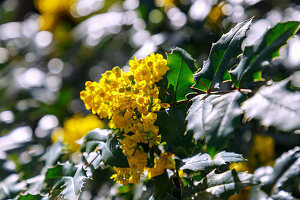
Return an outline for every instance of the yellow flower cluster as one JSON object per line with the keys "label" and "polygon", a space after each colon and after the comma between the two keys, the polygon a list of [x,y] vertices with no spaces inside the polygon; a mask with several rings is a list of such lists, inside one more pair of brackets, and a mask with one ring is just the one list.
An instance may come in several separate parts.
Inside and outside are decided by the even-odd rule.
{"label": "yellow flower cluster", "polygon": [[90,131],[96,128],[104,128],[104,124],[97,116],[91,115],[84,117],[79,114],[75,114],[72,118],[65,120],[64,124],[64,128],[57,128],[53,131],[52,135],[52,139],[51,137],[53,143],[59,140],[63,141],[63,142],[66,146],[68,150],[74,152],[79,151],[80,147],[80,145],[76,142],[79,140],[84,136]]}
{"label": "yellow flower cluster", "polygon": [[75,4],[77,0],[35,0],[34,3],[36,7],[39,11],[41,15],[39,19],[39,23],[41,31],[42,30],[49,30],[53,29],[60,17],[70,15],[70,11],[71,7]]}
{"label": "yellow flower cluster", "polygon": [[[148,153],[143,146],[147,146],[148,149],[161,142],[161,138],[158,127],[154,125],[157,118],[155,111],[159,111],[161,107],[165,108],[170,105],[161,102],[159,98],[159,89],[155,83],[162,79],[166,72],[168,71],[167,62],[161,54],[153,54],[143,59],[138,60],[135,58],[129,61],[129,72],[124,72],[119,67],[115,67],[110,71],[105,72],[99,82],[85,82],[86,89],[79,94],[88,110],[91,109],[94,114],[97,113],[102,118],[106,118],[110,119],[109,126],[112,129],[118,129],[123,134],[120,143],[124,154],[127,158],[129,164],[129,168],[114,168],[117,173],[111,177],[116,181],[125,185],[129,183],[138,183],[143,172],[147,170],[151,177],[161,174],[167,168],[174,168],[174,160],[171,165],[165,160],[173,160],[171,154],[163,153],[155,160],[156,164],[152,170],[146,168],[148,157]],[[162,163],[168,163],[168,165],[162,165]]]}

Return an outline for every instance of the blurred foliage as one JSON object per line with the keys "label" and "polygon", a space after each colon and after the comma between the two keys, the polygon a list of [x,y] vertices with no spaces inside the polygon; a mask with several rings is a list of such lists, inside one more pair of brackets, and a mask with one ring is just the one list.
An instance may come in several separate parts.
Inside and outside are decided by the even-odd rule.
{"label": "blurred foliage", "polygon": [[[296,0],[279,1],[257,0],[229,0],[225,1],[211,0],[94,0],[90,1],[80,0],[48,1],[42,0],[5,0],[0,2],[0,160],[0,199],[13,198],[27,187],[28,192],[37,190],[45,180],[49,166],[53,170],[59,169],[61,165],[55,165],[58,161],[64,164],[69,159],[78,164],[81,159],[77,152],[73,153],[62,151],[63,147],[57,143],[51,144],[51,133],[59,127],[64,127],[68,119],[77,113],[88,114],[79,96],[87,80],[99,81],[101,74],[115,66],[128,70],[128,62],[131,57],[143,58],[154,51],[171,57],[179,53],[186,62],[184,67],[195,73],[194,69],[202,68],[203,61],[208,58],[211,47],[222,35],[230,30],[238,23],[253,17],[251,26],[241,48],[250,47],[255,51],[266,47],[255,48],[259,43],[252,44],[263,35],[267,28],[283,21],[300,21],[300,3]],[[274,159],[290,149],[300,145],[299,126],[296,120],[286,121],[291,116],[288,110],[273,112],[269,109],[278,98],[271,102],[260,104],[258,92],[243,105],[249,118],[254,119],[242,126],[236,124],[234,138],[230,138],[225,129],[220,132],[229,143],[211,147],[199,144],[194,152],[196,144],[189,143],[192,136],[197,140],[197,133],[187,135],[188,141],[179,140],[185,131],[176,128],[174,124],[181,124],[185,122],[181,112],[186,111],[186,105],[182,104],[182,109],[159,113],[164,118],[167,129],[179,137],[171,139],[166,131],[162,137],[172,144],[180,143],[179,148],[170,147],[181,158],[198,153],[199,149],[212,155],[217,154],[219,149],[239,153],[249,160],[250,171],[266,176],[272,173],[278,174],[276,180],[270,180],[263,190],[275,199],[280,197],[279,191],[286,191],[300,199],[299,184],[299,174],[294,174],[290,171],[284,172],[275,164],[274,169],[258,167],[272,164]],[[279,97],[292,94],[300,89],[300,39],[300,33],[288,41],[288,45],[280,49],[279,59],[270,59],[260,64],[262,77],[261,81],[250,83],[249,88],[256,92],[265,83],[272,85],[263,87],[258,91],[269,94],[280,93]],[[153,182],[168,181],[166,185],[174,187],[171,193],[162,194],[154,188],[151,181],[135,186],[121,186],[110,180],[112,170],[101,167],[99,159],[98,167],[91,165],[89,170],[93,171],[93,180],[87,180],[80,199],[148,199],[152,195],[176,195],[176,175],[164,174]],[[220,91],[230,90],[230,84],[221,82],[223,77],[215,76],[209,79],[209,87],[218,78]],[[213,100],[220,100],[215,112],[222,112],[230,98],[221,99],[217,94]],[[230,180],[236,178],[236,172],[219,169],[218,173],[223,174]],[[173,103],[184,99],[186,94],[193,91],[189,88],[173,98]],[[291,174],[296,177],[292,187],[282,180]],[[88,165],[96,156],[95,152],[89,152],[85,157]],[[21,199],[44,199],[39,195],[25,194]],[[283,122],[287,125],[279,129],[273,126],[266,129],[266,125]],[[279,86],[270,82],[283,80],[292,75],[294,79],[282,82]],[[281,104],[296,106],[288,96]],[[288,163],[297,170],[298,156]],[[261,113],[250,109],[252,103],[259,105]],[[278,116],[273,122],[261,120],[267,116]],[[240,58],[244,63],[253,59],[250,54]],[[255,197],[251,190],[250,195],[252,199],[266,198],[265,193]],[[81,175],[81,167],[72,167],[74,173]],[[258,133],[269,137],[260,143]],[[265,145],[274,146],[274,151],[269,148],[264,150],[260,149]],[[212,198],[207,194],[199,194],[198,198]],[[252,78],[259,78],[260,72],[255,71],[258,76],[246,75]],[[249,177],[241,174],[241,179],[247,181]],[[290,154],[299,155],[297,148]],[[173,50],[177,46],[187,51]],[[89,138],[91,143],[101,139]],[[195,58],[196,62],[191,66],[191,58]],[[60,178],[69,175],[57,173]],[[228,184],[216,182],[216,186]],[[256,149],[250,146],[259,143]],[[185,86],[195,84],[190,81]],[[62,185],[69,183],[64,179]],[[175,121],[173,115],[179,116]],[[286,113],[279,116],[278,112]],[[199,181],[204,177],[199,175]],[[208,92],[204,86],[203,91]],[[52,178],[46,177],[50,182]]]}

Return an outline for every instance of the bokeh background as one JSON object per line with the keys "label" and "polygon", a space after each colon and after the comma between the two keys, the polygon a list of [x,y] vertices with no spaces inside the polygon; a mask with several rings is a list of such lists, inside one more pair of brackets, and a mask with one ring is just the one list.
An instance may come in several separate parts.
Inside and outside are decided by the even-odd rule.
{"label": "bokeh background", "polygon": [[[14,179],[22,180],[37,176],[42,166],[40,158],[51,143],[51,133],[59,127],[64,127],[64,123],[78,112],[84,116],[89,114],[79,96],[87,80],[97,81],[101,78],[101,74],[115,66],[119,66],[128,71],[128,60],[134,57],[142,58],[153,52],[164,54],[177,46],[183,48],[195,58],[200,68],[209,53],[212,43],[217,41],[221,35],[227,32],[237,23],[249,18],[253,17],[253,24],[243,46],[253,44],[264,32],[267,28],[281,21],[295,20],[300,22],[300,0],[229,0],[225,1],[211,0],[89,0],[5,0],[0,2],[0,182],[9,176],[13,184],[17,183]],[[258,155],[270,148],[269,156],[249,165],[247,169],[252,171],[259,166],[270,164],[283,152],[299,144],[300,139],[299,134],[293,135],[279,132],[271,129],[265,130],[253,123],[249,129],[241,130],[232,141],[229,149],[244,154],[247,158],[253,157],[253,150]],[[293,74],[297,75],[300,83],[300,39],[299,35],[289,40],[288,46],[281,49],[279,58],[269,63],[264,63],[264,80],[280,80]],[[112,171],[100,168],[94,176],[94,181],[88,182],[82,195],[81,199],[108,199],[119,198],[127,199],[136,198],[134,192],[144,188],[121,187],[108,179]],[[21,182],[12,187],[21,187]],[[258,148],[266,144],[270,145],[263,148]],[[76,161],[76,154],[71,158]]]}

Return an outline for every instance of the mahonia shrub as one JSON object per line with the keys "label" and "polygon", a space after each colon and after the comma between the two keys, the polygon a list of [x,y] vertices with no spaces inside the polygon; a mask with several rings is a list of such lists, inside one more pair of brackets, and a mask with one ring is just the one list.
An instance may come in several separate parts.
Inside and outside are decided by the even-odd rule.
{"label": "mahonia shrub", "polygon": [[[53,132],[53,143],[42,158],[44,166],[39,177],[25,182],[26,187],[19,190],[18,199],[79,199],[85,182],[98,172],[105,173],[105,169],[113,169],[113,173],[110,177],[117,185],[119,194],[123,194],[124,199],[247,199],[294,199],[298,193],[300,148],[295,146],[280,156],[274,154],[275,143],[272,137],[257,133],[254,125],[293,135],[300,130],[300,93],[295,82],[295,75],[276,82],[264,77],[265,61],[270,62],[279,56],[279,49],[286,44],[289,39],[297,33],[300,23],[295,21],[280,23],[270,28],[252,45],[241,48],[251,24],[252,18],[238,24],[213,44],[207,60],[200,66],[184,49],[176,48],[164,58],[161,54],[152,54],[142,59],[133,58],[129,63],[129,71],[125,72],[118,66],[104,73],[98,82],[87,81],[80,96],[87,110],[91,110],[93,114],[85,117],[76,116],[65,121],[64,127]],[[250,128],[255,134],[247,144],[250,150],[243,155],[232,151],[230,139],[242,137],[244,133],[248,134]],[[72,160],[71,152],[80,152],[80,160]],[[115,198],[116,193],[107,195],[110,198]]]}

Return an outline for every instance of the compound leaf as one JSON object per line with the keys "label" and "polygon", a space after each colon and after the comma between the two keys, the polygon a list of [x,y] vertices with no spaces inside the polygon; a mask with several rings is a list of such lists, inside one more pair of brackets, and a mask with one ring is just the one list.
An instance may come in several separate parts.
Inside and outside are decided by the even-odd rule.
{"label": "compound leaf", "polygon": [[217,42],[212,45],[211,51],[208,59],[203,64],[203,68],[194,75],[196,84],[193,87],[201,90],[206,92],[212,88],[216,86],[216,84],[221,83],[224,79],[229,79],[228,73],[226,73],[233,65],[238,55],[242,53],[241,45],[246,36],[246,34],[249,29],[252,19],[244,21],[238,24],[229,32],[221,37]]}
{"label": "compound leaf", "polygon": [[275,57],[279,56],[279,48],[286,44],[287,40],[295,34],[298,29],[300,22],[291,21],[291,22],[278,23],[276,26],[268,30],[259,40],[255,42],[253,46],[247,46],[245,49],[240,62],[238,66],[230,73],[232,78],[233,82],[237,88],[247,88],[250,83],[257,79],[257,72],[261,70],[261,63],[264,61],[268,61]]}

